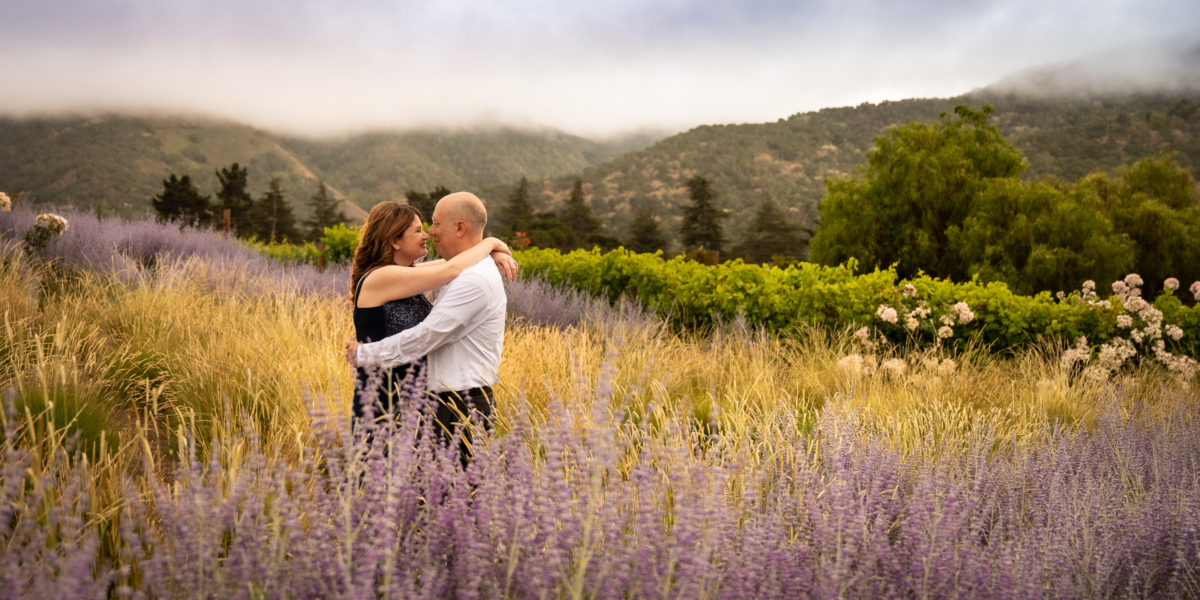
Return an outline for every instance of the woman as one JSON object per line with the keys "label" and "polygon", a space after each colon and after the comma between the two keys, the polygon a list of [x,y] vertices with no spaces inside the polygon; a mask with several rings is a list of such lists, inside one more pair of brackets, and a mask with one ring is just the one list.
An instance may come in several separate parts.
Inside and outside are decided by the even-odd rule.
{"label": "woman", "polygon": [[[374,206],[366,218],[352,264],[350,289],[357,342],[377,341],[419,324],[433,307],[423,293],[440,288],[466,269],[492,255],[502,273],[511,280],[515,275],[517,266],[507,246],[501,240],[490,237],[450,260],[438,260],[415,264],[427,254],[426,243],[430,236],[423,231],[420,212],[412,206],[388,200]],[[367,404],[377,402],[386,409],[393,406],[405,378],[418,375],[423,361],[408,365],[401,365],[379,372],[375,382],[363,368],[358,368],[354,408],[355,419],[363,418]]]}

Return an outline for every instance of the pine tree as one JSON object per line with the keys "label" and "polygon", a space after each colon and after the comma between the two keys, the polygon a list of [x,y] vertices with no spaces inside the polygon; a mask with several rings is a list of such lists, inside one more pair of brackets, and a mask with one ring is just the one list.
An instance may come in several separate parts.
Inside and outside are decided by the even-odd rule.
{"label": "pine tree", "polygon": [[250,222],[250,213],[254,203],[253,199],[247,190],[248,184],[248,168],[240,167],[236,161],[229,167],[218,170],[217,175],[222,188],[217,195],[220,202],[218,210],[229,210],[233,229],[237,236],[246,237],[252,235],[256,225]]}
{"label": "pine tree", "polygon": [[661,249],[665,249],[667,242],[662,232],[657,219],[648,205],[644,203],[634,209],[629,227],[630,237],[628,248],[636,252],[654,252]]}
{"label": "pine tree", "polygon": [[269,242],[294,242],[299,240],[301,236],[297,228],[296,221],[291,204],[287,200],[281,188],[281,183],[279,177],[272,177],[268,191],[260,200],[255,203],[251,212],[252,219],[255,225],[254,234]]}
{"label": "pine tree", "polygon": [[328,189],[322,180],[316,193],[311,197],[309,203],[313,217],[304,221],[308,234],[308,239],[314,241],[318,240],[323,236],[325,228],[344,223],[348,220],[343,211],[339,208],[337,200],[328,191]]}
{"label": "pine tree", "polygon": [[428,222],[432,219],[432,215],[437,202],[445,196],[451,194],[450,190],[440,184],[435,189],[428,193],[423,193],[413,190],[409,190],[406,194],[407,203],[420,211],[423,219]]}
{"label": "pine tree", "polygon": [[705,178],[697,175],[690,179],[687,183],[692,204],[683,208],[683,220],[680,230],[682,242],[686,250],[700,248],[721,253],[725,240],[720,220],[729,216],[714,206],[715,194],[711,191],[709,183]]}
{"label": "pine tree", "polygon": [[805,245],[800,235],[799,228],[789,219],[787,213],[768,195],[759,205],[742,241],[733,250],[733,255],[746,259],[751,262],[765,263],[777,257],[796,258],[802,257]]}
{"label": "pine tree", "polygon": [[593,213],[590,207],[585,201],[582,186],[582,180],[576,177],[572,190],[561,215],[562,221],[568,225],[580,241],[589,241],[601,231],[602,226],[601,222]]}
{"label": "pine tree", "polygon": [[184,175],[180,178],[171,173],[168,179],[163,180],[163,191],[152,199],[152,206],[158,214],[159,220],[164,221],[178,222],[182,226],[197,227],[206,226],[211,222],[212,210],[210,203],[210,197],[201,195],[191,181],[188,175]]}
{"label": "pine tree", "polygon": [[529,195],[529,184],[526,177],[522,176],[521,180],[508,198],[506,219],[509,225],[509,232],[514,233],[518,231],[527,232],[534,222],[534,210]]}

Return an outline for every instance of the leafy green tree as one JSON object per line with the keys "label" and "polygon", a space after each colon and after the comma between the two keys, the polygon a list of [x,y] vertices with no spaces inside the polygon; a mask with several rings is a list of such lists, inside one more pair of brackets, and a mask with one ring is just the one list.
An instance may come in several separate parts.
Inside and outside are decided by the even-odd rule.
{"label": "leafy green tree", "polygon": [[953,255],[966,266],[967,273],[984,281],[1004,281],[1015,293],[1032,294],[1037,292],[1078,289],[1084,280],[1112,281],[1126,273],[1133,263],[1133,243],[1127,236],[1117,233],[1105,214],[1103,202],[1092,189],[1084,185],[1071,186],[1055,179],[1026,183],[1014,178],[995,181],[976,197],[972,212],[960,227],[952,226],[948,233]]}
{"label": "leafy green tree", "polygon": [[627,243],[628,248],[636,252],[653,252],[666,249],[667,241],[651,208],[647,203],[643,202],[635,206],[629,227],[630,237]]}
{"label": "leafy green tree", "polygon": [[254,204],[251,213],[252,220],[254,224],[253,235],[271,242],[281,241],[290,243],[300,240],[301,236],[298,230],[292,207],[281,188],[280,177],[272,177],[269,186],[268,192]]}
{"label": "leafy green tree", "polygon": [[433,190],[427,193],[418,192],[415,190],[410,190],[406,193],[406,197],[408,204],[416,208],[421,212],[422,216],[427,222],[432,219],[432,214],[437,202],[445,196],[451,194],[450,190],[440,184]]}
{"label": "leafy green tree", "polygon": [[152,199],[152,204],[160,220],[165,221],[178,222],[182,226],[197,227],[206,226],[211,222],[212,214],[212,209],[209,196],[201,195],[190,179],[188,175],[178,177],[174,174],[170,174],[169,178],[163,180],[163,191]]}
{"label": "leafy green tree", "polygon": [[1116,182],[1103,175],[1093,175],[1086,180],[1106,201],[1110,217],[1117,231],[1129,237],[1134,243],[1135,259],[1132,269],[1143,277],[1147,294],[1157,293],[1166,277],[1175,277],[1186,283],[1200,279],[1200,221],[1200,192],[1190,174],[1166,155],[1141,159],[1120,174]]}
{"label": "leafy green tree", "polygon": [[594,215],[590,207],[585,201],[581,179],[576,177],[571,192],[567,200],[561,216],[562,221],[566,223],[580,240],[587,240],[602,230],[601,221]]}
{"label": "leafy green tree", "polygon": [[325,228],[338,224],[344,223],[348,220],[343,211],[339,208],[338,201],[330,194],[326,185],[321,181],[318,190],[310,199],[309,204],[312,214],[311,218],[304,221],[304,225],[310,241],[317,241],[323,236]]}
{"label": "leafy green tree", "polygon": [[229,210],[231,222],[235,234],[241,237],[247,237],[253,234],[256,225],[250,221],[250,215],[254,202],[248,191],[248,169],[235,162],[229,167],[220,169],[216,172],[222,189],[216,194],[219,201],[218,210]]}
{"label": "leafy green tree", "polygon": [[768,195],[760,203],[741,242],[735,246],[732,252],[734,256],[743,258],[750,262],[763,263],[779,258],[797,259],[804,255],[805,243],[798,226],[789,219],[787,213]]}
{"label": "leafy green tree", "polygon": [[507,198],[505,220],[508,224],[508,230],[511,234],[521,230],[527,233],[532,226],[535,218],[533,205],[529,195],[529,183],[526,177],[522,176],[518,184]]}
{"label": "leafy green tree", "polygon": [[952,117],[943,113],[940,123],[915,123],[894,128],[876,140],[874,151],[868,153],[868,163],[862,175],[828,181],[826,195],[820,206],[822,225],[811,242],[812,259],[823,264],[839,264],[854,256],[865,270],[897,264],[897,273],[907,278],[922,270],[931,275],[960,279],[967,277],[966,267],[950,251],[948,233],[952,227],[960,227],[970,213],[977,195],[993,180],[1019,177],[1026,167],[1024,157],[1003,138],[998,128],[986,122],[993,109],[986,105],[978,112],[960,104]]}
{"label": "leafy green tree", "polygon": [[683,219],[680,230],[682,243],[688,249],[702,248],[713,251],[721,252],[724,248],[725,240],[721,221],[729,216],[714,205],[715,195],[712,191],[709,182],[703,177],[698,175],[693,177],[687,182],[691,204],[683,208]]}

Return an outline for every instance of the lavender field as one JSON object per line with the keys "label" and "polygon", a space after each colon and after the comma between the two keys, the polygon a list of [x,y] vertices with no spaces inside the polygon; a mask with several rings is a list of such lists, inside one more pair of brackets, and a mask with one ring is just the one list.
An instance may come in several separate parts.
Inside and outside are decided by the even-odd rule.
{"label": "lavender field", "polygon": [[153,223],[123,223],[64,213],[69,227],[33,252],[23,240],[36,216],[18,208],[0,214],[0,293],[4,308],[0,387],[4,389],[0,585],[8,597],[595,598],[1183,598],[1200,596],[1200,385],[1145,360],[1103,380],[1083,377],[1054,342],[1001,357],[978,351],[949,355],[937,348],[892,349],[886,368],[862,368],[862,348],[853,332],[814,330],[783,339],[730,322],[709,334],[678,333],[634,305],[616,306],[528,279],[509,285],[510,310],[496,432],[479,436],[470,466],[430,441],[426,399],[412,392],[402,417],[351,432],[348,417],[352,375],[341,360],[340,341],[351,336],[345,270],[275,264],[230,239]]}

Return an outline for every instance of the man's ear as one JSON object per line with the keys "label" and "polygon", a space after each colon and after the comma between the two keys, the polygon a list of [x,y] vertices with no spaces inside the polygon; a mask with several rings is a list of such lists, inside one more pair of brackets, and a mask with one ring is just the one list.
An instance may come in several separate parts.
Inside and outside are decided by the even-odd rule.
{"label": "man's ear", "polygon": [[463,220],[459,220],[455,222],[456,230],[456,235],[459,237],[464,237],[468,232],[468,227],[467,223]]}

